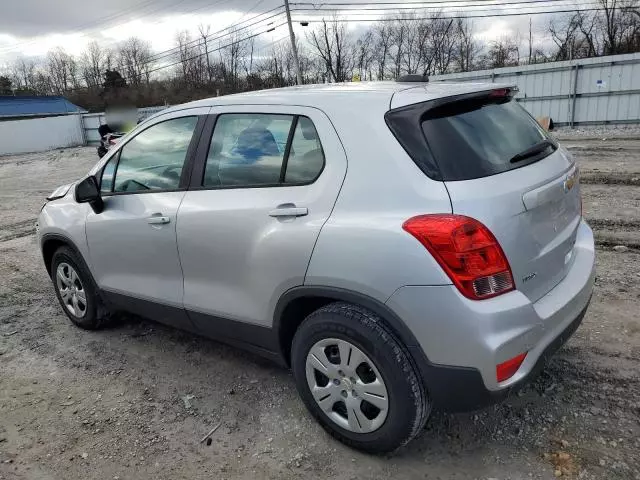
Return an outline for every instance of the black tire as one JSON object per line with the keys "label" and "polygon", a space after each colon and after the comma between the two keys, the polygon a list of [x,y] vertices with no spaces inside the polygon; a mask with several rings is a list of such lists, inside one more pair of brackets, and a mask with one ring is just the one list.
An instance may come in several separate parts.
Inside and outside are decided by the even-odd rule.
{"label": "black tire", "polygon": [[[61,247],[54,253],[51,263],[51,277],[56,295],[64,312],[73,323],[81,328],[89,330],[94,330],[99,328],[104,325],[108,317],[108,312],[99,298],[98,291],[91,275],[88,270],[84,261],[72,248],[66,247]],[[86,310],[82,316],[75,315],[70,311],[62,297],[61,292],[58,286],[57,277],[58,267],[63,263],[71,266],[76,273],[78,277],[86,298]]]}
{"label": "black tire", "polygon": [[[406,349],[379,316],[364,308],[343,302],[329,304],[310,314],[299,327],[293,339],[291,359],[293,373],[298,390],[306,406],[327,432],[348,446],[371,453],[384,453],[393,451],[405,445],[423,429],[431,410],[431,404],[428,399],[426,390],[418,370]],[[379,428],[369,433],[357,433],[343,428],[328,417],[312,396],[306,377],[306,358],[311,349],[319,340],[334,338],[345,340],[358,348],[370,358],[382,376],[388,393],[389,403],[387,417]]]}

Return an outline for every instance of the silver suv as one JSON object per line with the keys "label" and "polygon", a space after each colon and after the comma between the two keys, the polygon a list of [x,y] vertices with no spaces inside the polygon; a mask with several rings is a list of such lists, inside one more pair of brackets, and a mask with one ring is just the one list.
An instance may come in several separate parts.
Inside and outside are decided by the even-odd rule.
{"label": "silver suv", "polygon": [[477,408],[504,397],[533,375],[580,324],[590,299],[594,280],[594,244],[592,232],[582,218],[577,164],[513,98],[515,88],[493,84],[439,84],[397,82],[307,86],[257,92],[199,101],[168,109],[142,123],[101,160],[81,182],[59,188],[49,198],[38,219],[39,244],[61,306],[71,321],[82,328],[97,329],[113,311],[126,311],[247,348],[290,366],[303,401],[323,427],[344,443],[369,452],[391,451],[408,442],[423,428],[432,408],[460,411]]}

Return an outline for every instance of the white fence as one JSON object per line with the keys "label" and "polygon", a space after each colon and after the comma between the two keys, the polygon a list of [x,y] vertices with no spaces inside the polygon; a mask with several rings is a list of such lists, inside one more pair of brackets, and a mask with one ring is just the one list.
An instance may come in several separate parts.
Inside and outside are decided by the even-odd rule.
{"label": "white fence", "polygon": [[[98,131],[98,127],[106,122],[105,117],[105,112],[99,113],[82,114],[83,120],[83,126],[86,145],[98,145],[100,138]],[[143,120],[148,117],[168,107],[165,106],[160,106],[158,107],[147,107],[138,109],[138,116],[139,120]]]}
{"label": "white fence", "polygon": [[81,115],[66,115],[62,116],[6,121],[0,121],[0,155],[46,151],[51,149],[82,145],[84,144],[84,134]]}
{"label": "white fence", "polygon": [[503,83],[517,85],[519,89],[517,100],[535,116],[550,116],[556,124],[560,125],[640,123],[640,53],[569,61],[549,63],[443,75],[431,77],[430,81],[482,82]]}

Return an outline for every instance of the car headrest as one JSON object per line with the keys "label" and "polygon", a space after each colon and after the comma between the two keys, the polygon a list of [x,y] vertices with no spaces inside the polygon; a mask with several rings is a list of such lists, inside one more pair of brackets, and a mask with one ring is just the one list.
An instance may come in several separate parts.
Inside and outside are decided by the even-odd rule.
{"label": "car headrest", "polygon": [[244,157],[248,160],[257,160],[263,156],[272,156],[279,155],[279,150],[273,134],[267,128],[254,127],[250,127],[241,132],[238,138],[233,152]]}

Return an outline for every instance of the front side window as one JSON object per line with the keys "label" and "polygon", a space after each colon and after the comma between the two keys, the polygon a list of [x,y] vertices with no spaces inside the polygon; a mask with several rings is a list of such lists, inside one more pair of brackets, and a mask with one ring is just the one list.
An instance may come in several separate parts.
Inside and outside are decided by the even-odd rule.
{"label": "front side window", "polygon": [[324,158],[316,130],[310,119],[292,115],[270,114],[223,114],[218,117],[211,140],[203,181],[204,187],[249,187],[258,186],[309,183],[317,177],[324,164]]}
{"label": "front side window", "polygon": [[[165,121],[152,126],[140,133],[121,148],[113,185],[113,192],[136,192],[152,190],[174,190],[179,188],[179,184],[189,145],[198,120],[197,116],[190,116]],[[103,184],[107,170],[103,174]]]}

